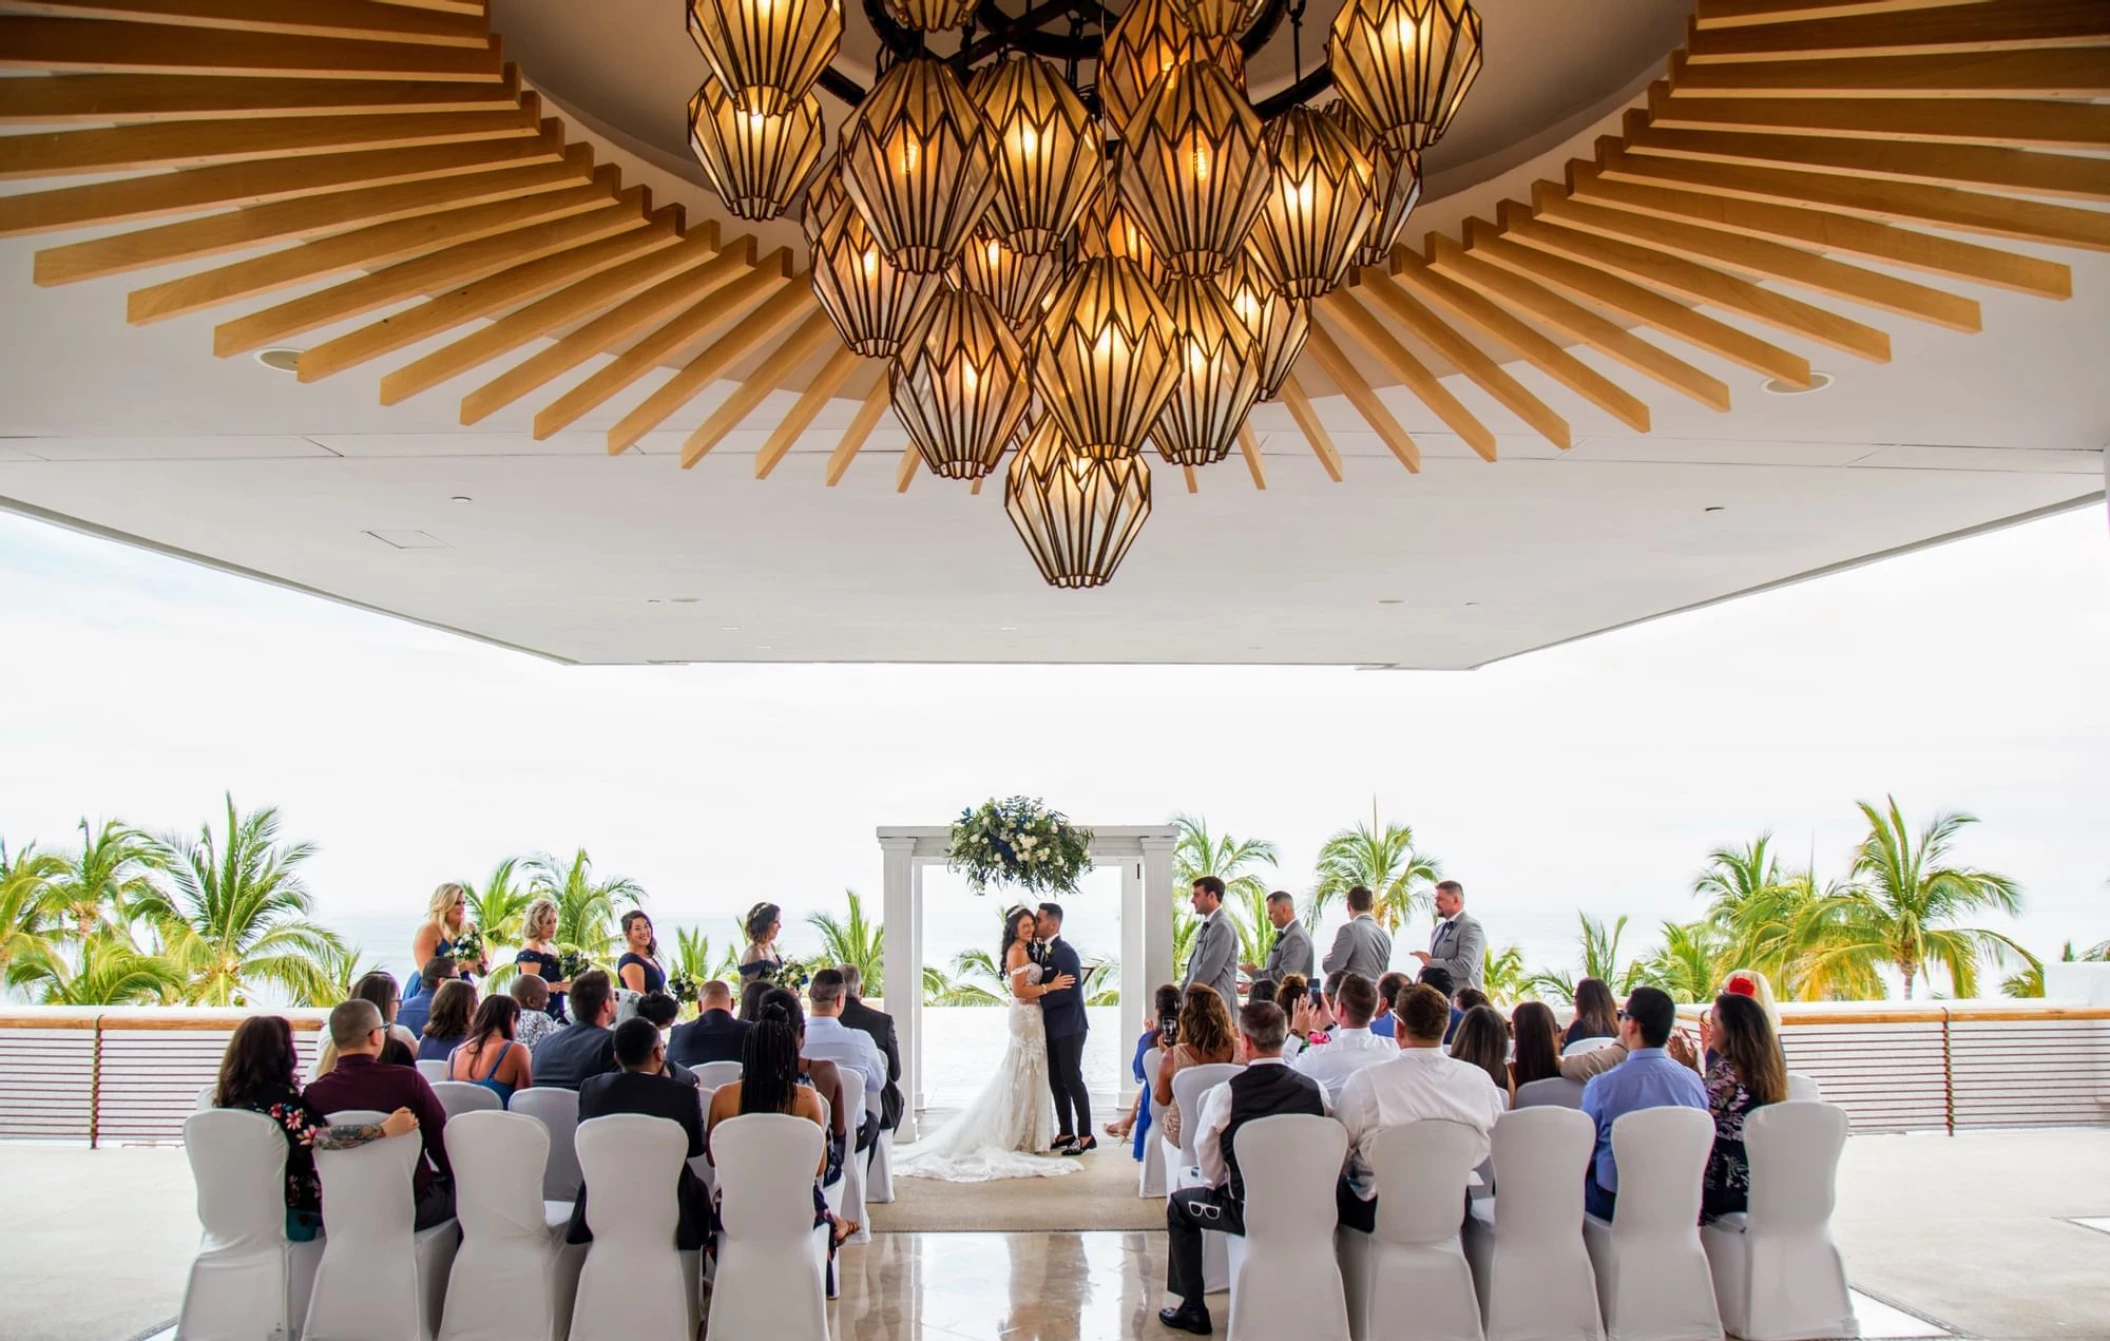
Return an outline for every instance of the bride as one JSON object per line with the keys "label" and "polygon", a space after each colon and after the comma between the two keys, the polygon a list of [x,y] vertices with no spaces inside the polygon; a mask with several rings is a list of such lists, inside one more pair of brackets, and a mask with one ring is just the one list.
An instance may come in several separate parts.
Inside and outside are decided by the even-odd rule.
{"label": "bride", "polygon": [[1021,906],[1007,913],[1000,953],[1012,1002],[1008,1009],[1009,1035],[1005,1055],[990,1083],[969,1106],[936,1131],[905,1148],[895,1164],[896,1177],[926,1177],[959,1182],[1070,1174],[1074,1163],[1047,1156],[1055,1135],[1047,1049],[1039,997],[1076,985],[1074,976],[1062,973],[1043,983],[1043,967],[1032,960],[1028,949],[1035,932],[1035,914]]}

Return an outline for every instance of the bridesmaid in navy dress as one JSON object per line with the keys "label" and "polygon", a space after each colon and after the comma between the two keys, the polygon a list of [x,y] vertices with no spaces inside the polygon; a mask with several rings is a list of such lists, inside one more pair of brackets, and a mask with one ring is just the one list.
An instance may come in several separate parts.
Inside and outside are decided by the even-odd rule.
{"label": "bridesmaid in navy dress", "polygon": [[667,977],[657,961],[657,944],[650,918],[640,910],[633,909],[623,915],[620,926],[627,947],[617,964],[620,987],[643,994],[664,992]]}
{"label": "bridesmaid in navy dress", "polygon": [[565,1004],[569,982],[563,977],[563,963],[555,942],[559,921],[558,908],[553,900],[544,897],[533,900],[526,912],[523,925],[523,947],[517,952],[515,962],[522,974],[543,978],[549,989],[548,1015],[559,1024],[567,1023]]}
{"label": "bridesmaid in navy dress", "polygon": [[775,941],[781,929],[781,908],[773,903],[763,902],[752,907],[744,921],[744,928],[750,939],[738,969],[743,983],[768,976],[783,962],[775,947]]}
{"label": "bridesmaid in navy dress", "polygon": [[[463,931],[473,925],[467,919],[467,890],[460,883],[448,882],[436,888],[429,906],[428,915],[414,935],[411,976],[412,996],[423,994],[424,988],[419,969],[433,957],[450,957],[454,954],[456,941]],[[481,959],[474,963],[460,965],[460,977],[473,983],[476,975],[489,971],[487,964]]]}

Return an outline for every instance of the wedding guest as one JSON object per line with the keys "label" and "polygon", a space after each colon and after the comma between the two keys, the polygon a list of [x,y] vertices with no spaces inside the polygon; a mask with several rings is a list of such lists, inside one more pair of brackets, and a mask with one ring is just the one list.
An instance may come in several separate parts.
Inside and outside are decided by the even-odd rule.
{"label": "wedding guest", "polygon": [[646,994],[664,991],[667,976],[657,960],[658,948],[651,920],[642,910],[632,909],[621,916],[620,929],[626,948],[617,965],[618,985],[631,992]]}
{"label": "wedding guest", "polygon": [[807,1034],[807,1021],[798,995],[786,988],[772,987],[763,997],[762,1008],[765,1012],[772,1006],[778,1007],[793,1027],[801,1055],[797,1063],[801,1083],[809,1084],[827,1103],[830,1117],[828,1137],[828,1160],[822,1182],[831,1185],[841,1178],[851,1137],[847,1124],[848,1107],[840,1069],[831,1060],[803,1057]]}
{"label": "wedding guest", "polygon": [[1676,1007],[1669,995],[1653,987],[1636,987],[1617,1023],[1626,1056],[1618,1065],[1588,1081],[1582,1097],[1582,1110],[1597,1126],[1596,1155],[1585,1188],[1586,1211],[1609,1221],[1614,1215],[1618,1187],[1616,1161],[1612,1145],[1612,1128],[1619,1118],[1631,1112],[1658,1107],[1677,1106],[1709,1111],[1709,1097],[1698,1074],[1665,1051],[1676,1024]]}
{"label": "wedding guest", "polygon": [[1208,986],[1189,986],[1184,992],[1178,1023],[1178,1043],[1162,1058],[1152,1098],[1163,1117],[1163,1139],[1176,1146],[1181,1143],[1181,1114],[1172,1089],[1172,1079],[1179,1071],[1198,1065],[1233,1062],[1238,1042],[1224,999]]}
{"label": "wedding guest", "polygon": [[745,1038],[752,1025],[745,1019],[735,1019],[732,1014],[733,998],[729,984],[715,979],[704,983],[699,992],[699,1013],[697,1019],[674,1026],[667,1043],[669,1060],[692,1068],[712,1062],[740,1060]]}
{"label": "wedding guest", "polygon": [[1512,1013],[1511,1019],[1514,1047],[1510,1067],[1512,1094],[1526,1084],[1561,1075],[1559,1025],[1552,1009],[1543,1002],[1528,1001],[1519,1004]]}
{"label": "wedding guest", "polygon": [[[1702,1215],[1707,1220],[1747,1210],[1751,1176],[1744,1138],[1745,1118],[1756,1108],[1787,1100],[1786,1068],[1775,1032],[1759,998],[1725,991],[1702,1020],[1701,1051],[1706,1058],[1703,1082],[1717,1131],[1703,1181]],[[1690,1065],[1701,1059],[1688,1049],[1672,1048],[1673,1055]]]}
{"label": "wedding guest", "polygon": [[870,1036],[844,1025],[840,1017],[847,1000],[843,975],[833,968],[817,971],[809,984],[811,1011],[807,1019],[801,1052],[803,1057],[827,1059],[841,1067],[852,1067],[861,1074],[865,1108],[862,1125],[855,1134],[855,1151],[868,1150],[882,1126],[880,1099],[887,1077],[886,1060]]}
{"label": "wedding guest", "polygon": [[1746,997],[1756,1001],[1765,1012],[1774,1035],[1777,1041],[1781,1030],[1781,1017],[1770,982],[1764,973],[1754,969],[1739,968],[1731,971],[1725,977],[1720,992]]}
{"label": "wedding guest", "polygon": [[477,1084],[495,1094],[504,1108],[516,1091],[532,1085],[530,1050],[516,1040],[516,1024],[520,1014],[519,1005],[510,995],[493,995],[482,1000],[469,1027],[468,1037],[448,1055],[447,1079]]}
{"label": "wedding guest", "polygon": [[1559,1060],[1559,1072],[1566,1079],[1585,1084],[1591,1079],[1613,1069],[1626,1059],[1628,1051],[1625,1045],[1615,1039],[1606,1041],[1603,1046],[1572,1054],[1563,1054]]}
{"label": "wedding guest", "polygon": [[563,977],[563,960],[555,942],[559,926],[559,911],[555,900],[541,896],[531,902],[524,916],[523,927],[524,943],[514,958],[521,976],[543,979],[548,989],[548,1014],[555,1023],[566,1023],[566,994],[570,985]]}
{"label": "wedding guest", "polygon": [[774,982],[764,977],[757,976],[743,982],[740,992],[738,1018],[742,1022],[751,1023],[758,1019],[762,1000],[775,986]]}
{"label": "wedding guest", "polygon": [[433,997],[441,984],[459,977],[458,965],[450,955],[430,957],[423,962],[416,982],[418,987],[409,998],[401,1003],[395,1020],[415,1037],[421,1036],[433,1002]]}
{"label": "wedding guest", "polygon": [[413,1172],[416,1228],[428,1228],[453,1217],[452,1172],[444,1141],[446,1114],[434,1091],[415,1067],[384,1065],[377,1060],[386,1035],[379,1010],[369,1001],[357,998],[333,1008],[327,1025],[339,1057],[332,1071],[307,1085],[303,1098],[323,1114],[358,1109],[391,1113],[403,1107],[414,1113],[424,1151]]}
{"label": "wedding guest", "polygon": [[844,981],[845,1000],[840,1019],[846,1027],[862,1031],[871,1038],[885,1059],[887,1070],[885,1084],[881,1092],[881,1121],[886,1130],[898,1130],[905,1103],[899,1087],[901,1071],[897,1033],[892,1016],[869,1005],[862,998],[863,985],[861,971],[857,966],[846,962],[836,966]]}
{"label": "wedding guest", "polygon": [[[645,1020],[658,1029],[664,1043],[680,1012],[680,1003],[666,992],[655,992],[636,998],[633,1017]],[[694,1087],[697,1083],[695,1075],[688,1067],[670,1058],[663,1061],[660,1075]]]}
{"label": "wedding guest", "polygon": [[399,1107],[379,1124],[331,1124],[325,1115],[303,1097],[297,1085],[298,1058],[290,1021],[280,1016],[250,1016],[237,1027],[222,1058],[213,1100],[215,1108],[255,1111],[278,1124],[288,1146],[285,1169],[286,1233],[293,1241],[312,1241],[321,1227],[320,1187],[312,1151],[350,1149],[377,1139],[407,1134],[417,1128],[417,1117],[410,1109]]}
{"label": "wedding guest", "polygon": [[1454,981],[1448,969],[1440,965],[1433,964],[1423,968],[1418,976],[1418,982],[1443,994],[1447,1001],[1451,1001],[1449,1023],[1443,1041],[1448,1045],[1463,1016],[1463,1012],[1452,999],[1455,989]]}
{"label": "wedding guest", "polygon": [[[1263,966],[1242,965],[1249,977],[1264,976],[1279,982],[1285,974],[1295,973],[1309,980],[1316,967],[1315,952],[1308,933],[1297,918],[1293,898],[1285,891],[1270,892],[1266,899],[1265,914],[1275,933]],[[1285,1013],[1291,1008],[1285,1004]]]}
{"label": "wedding guest", "polygon": [[1444,967],[1455,985],[1482,987],[1485,964],[1485,934],[1479,923],[1464,911],[1463,885],[1454,880],[1443,880],[1436,885],[1434,897],[1435,910],[1439,921],[1432,933],[1429,950],[1409,952],[1426,967]]}
{"label": "wedding guest", "polygon": [[[1390,1041],[1375,1035],[1371,1027],[1378,1000],[1377,988],[1366,978],[1353,972],[1343,974],[1333,998],[1333,1009],[1337,1022],[1321,1043],[1313,1045],[1298,1055],[1293,1064],[1295,1070],[1319,1082],[1331,1100],[1337,1098],[1347,1078],[1360,1070],[1396,1058],[1397,1050]],[[1300,1002],[1298,1009],[1308,1014],[1314,1009],[1308,1001]]]}
{"label": "wedding guest", "polygon": [[1351,919],[1338,930],[1333,945],[1325,957],[1323,966],[1327,973],[1357,972],[1374,983],[1388,971],[1392,950],[1391,937],[1374,918],[1375,896],[1368,888],[1358,885],[1347,891],[1346,904]]}
{"label": "wedding guest", "polygon": [[1461,1011],[1469,1012],[1476,1006],[1492,1007],[1493,1003],[1487,993],[1476,987],[1467,986],[1458,988],[1453,996],[1454,1005]]}
{"label": "wedding guest", "polygon": [[572,1023],[545,1038],[534,1050],[531,1065],[538,1086],[577,1090],[586,1078],[615,1069],[613,1031],[608,1027],[616,1014],[612,983],[605,972],[597,969],[581,973],[570,985]]}
{"label": "wedding guest", "polygon": [[1395,1039],[1393,1010],[1400,992],[1414,981],[1406,973],[1390,971],[1377,978],[1375,986],[1377,1006],[1370,1030],[1375,1036],[1386,1039]]}
{"label": "wedding guest", "polygon": [[1243,1185],[1236,1149],[1238,1132],[1249,1121],[1280,1115],[1325,1116],[1328,1104],[1319,1083],[1285,1065],[1280,1055],[1287,1024],[1280,1007],[1269,1003],[1249,1003],[1241,1009],[1237,1031],[1243,1070],[1205,1093],[1195,1117],[1195,1149],[1206,1186],[1175,1190],[1167,1200],[1168,1289],[1181,1300],[1177,1306],[1160,1310],[1159,1319],[1168,1328],[1207,1336],[1213,1323],[1204,1302],[1203,1229],[1244,1235]]}
{"label": "wedding guest", "polygon": [[[414,935],[411,962],[423,965],[435,957],[442,956],[452,959],[456,957],[457,942],[465,932],[474,930],[474,924],[467,920],[467,889],[458,883],[448,882],[437,887],[429,904],[427,916]],[[481,955],[463,968],[464,977],[488,971],[485,958]]]}
{"label": "wedding guest", "polygon": [[1273,979],[1265,976],[1253,978],[1249,983],[1245,998],[1249,1002],[1261,1002],[1280,1005],[1277,999],[1278,983]]}
{"label": "wedding guest", "polygon": [[1352,1074],[1342,1087],[1335,1111],[1348,1130],[1349,1150],[1348,1167],[1337,1189],[1337,1209],[1341,1225],[1368,1233],[1374,1229],[1376,1186],[1369,1158],[1370,1145],[1379,1131],[1420,1120],[1441,1119],[1471,1127],[1477,1137],[1466,1161],[1467,1168],[1478,1166],[1490,1153],[1489,1134],[1505,1110],[1502,1095],[1484,1069],[1445,1055],[1442,1045],[1450,1010],[1447,996],[1424,983],[1406,988],[1395,1003],[1398,1056]]}
{"label": "wedding guest", "polygon": [[1621,1035],[1616,1002],[1609,986],[1601,980],[1593,977],[1586,977],[1577,982],[1573,995],[1573,1018],[1562,1039],[1564,1048],[1588,1039],[1599,1038],[1618,1039]]}
{"label": "wedding guest", "polygon": [[1155,990],[1152,1015],[1146,1017],[1132,1058],[1131,1071],[1139,1087],[1130,1109],[1124,1117],[1103,1126],[1104,1133],[1117,1139],[1129,1139],[1133,1133],[1132,1157],[1140,1162],[1144,1156],[1144,1142],[1152,1126],[1150,1111],[1145,1099],[1152,1078],[1146,1070],[1147,1055],[1152,1046],[1168,1053],[1177,1039],[1177,1016],[1180,1000],[1178,987],[1163,983]]}
{"label": "wedding guest", "polygon": [[[1308,1045],[1307,1031],[1294,1023],[1299,1017],[1296,1011],[1297,1004],[1308,1004],[1309,983],[1304,975],[1289,973],[1277,982],[1274,997],[1275,1002],[1292,1022],[1291,1030],[1284,1042],[1284,1057],[1290,1059],[1297,1058]],[[1320,1027],[1330,1027],[1330,1022]]]}
{"label": "wedding guest", "polygon": [[[365,974],[354,984],[350,999],[363,999],[374,1003],[387,1025],[387,1034],[379,1060],[384,1064],[411,1066],[416,1062],[417,1036],[396,1022],[401,1003],[397,983],[394,976],[380,969]],[[310,1079],[327,1073],[335,1066],[336,1054],[334,1043],[325,1032]]]}
{"label": "wedding guest", "polygon": [[[781,956],[774,946],[781,929],[781,908],[774,903],[760,902],[750,909],[743,921],[744,929],[749,938],[738,970],[744,982],[758,978],[765,978],[783,962]],[[746,1014],[744,997],[742,1018],[751,1018]]]}
{"label": "wedding guest", "polygon": [[1481,1004],[1466,1010],[1449,1044],[1450,1055],[1455,1059],[1478,1067],[1487,1073],[1503,1096],[1505,1108],[1514,1105],[1514,1091],[1507,1059],[1510,1041],[1507,1025],[1491,1006]]}
{"label": "wedding guest", "polygon": [[515,1041],[531,1052],[540,1042],[558,1029],[559,1025],[547,1010],[554,994],[542,977],[523,972],[515,976],[508,991],[519,1007],[519,1016],[515,1028]]}
{"label": "wedding guest", "polygon": [[469,1038],[472,1020],[477,1010],[476,989],[466,981],[452,980],[441,984],[431,998],[430,1009],[417,1052],[417,1060],[447,1061],[452,1051]]}
{"label": "wedding guest", "polygon": [[[677,1123],[687,1139],[686,1155],[678,1170],[676,1247],[680,1251],[701,1251],[713,1228],[709,1192],[686,1162],[705,1153],[704,1128],[696,1088],[659,1074],[664,1062],[664,1046],[658,1029],[645,1019],[633,1018],[613,1030],[613,1047],[619,1070],[587,1077],[579,1086],[578,1121],[619,1114],[636,1114]],[[588,1212],[589,1187],[582,1183],[573,1211],[567,1241],[574,1244],[593,1242]]]}
{"label": "wedding guest", "polygon": [[1227,1010],[1235,1008],[1237,1001],[1237,932],[1229,915],[1222,910],[1225,887],[1221,879],[1209,874],[1193,881],[1190,899],[1192,909],[1201,920],[1189,954],[1183,988],[1191,988],[1198,985],[1212,987]]}

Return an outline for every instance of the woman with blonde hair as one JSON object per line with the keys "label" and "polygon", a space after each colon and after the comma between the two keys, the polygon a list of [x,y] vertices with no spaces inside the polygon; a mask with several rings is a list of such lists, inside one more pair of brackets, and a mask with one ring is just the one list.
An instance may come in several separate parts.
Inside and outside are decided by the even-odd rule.
{"label": "woman with blonde hair", "polygon": [[[418,928],[413,941],[412,964],[414,969],[420,968],[436,957],[449,957],[455,954],[457,941],[467,932],[474,930],[474,924],[468,920],[468,890],[457,882],[446,882],[436,888],[429,904],[427,916]],[[485,958],[480,955],[475,961],[460,965],[462,979],[473,981],[474,975],[489,971]],[[413,996],[422,991],[422,982],[418,981]]]}
{"label": "woman with blonde hair", "polygon": [[1226,1004],[1214,988],[1197,984],[1187,989],[1178,1020],[1178,1042],[1161,1061],[1153,1093],[1154,1102],[1162,1110],[1164,1138],[1177,1147],[1182,1130],[1181,1114],[1172,1090],[1172,1079],[1179,1071],[1198,1065],[1233,1062],[1236,1055],[1236,1036]]}
{"label": "woman with blonde hair", "polygon": [[1725,977],[1720,993],[1748,997],[1755,1001],[1766,1015],[1777,1042],[1781,1025],[1781,1019],[1772,988],[1765,974],[1755,969],[1739,968],[1730,971]]}
{"label": "woman with blonde hair", "polygon": [[546,1011],[552,1020],[560,1024],[566,1023],[565,1002],[569,981],[563,977],[563,962],[555,942],[559,924],[559,911],[555,901],[547,897],[538,897],[530,903],[524,915],[523,926],[523,946],[516,954],[515,961],[519,974],[543,979],[550,993]]}

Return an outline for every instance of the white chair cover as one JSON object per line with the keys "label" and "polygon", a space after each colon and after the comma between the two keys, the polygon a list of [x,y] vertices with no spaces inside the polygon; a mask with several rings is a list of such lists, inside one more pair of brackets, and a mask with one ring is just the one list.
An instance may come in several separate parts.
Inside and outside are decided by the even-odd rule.
{"label": "white chair cover", "polygon": [[735,1061],[714,1061],[692,1068],[700,1087],[714,1089],[741,1079],[743,1072],[742,1063]]}
{"label": "white chair cover", "polygon": [[829,1203],[839,1216],[860,1224],[860,1230],[845,1242],[852,1244],[868,1244],[871,1239],[865,1196],[866,1174],[864,1157],[854,1149],[857,1134],[864,1120],[866,1097],[863,1072],[859,1068],[838,1061],[847,1110],[846,1123],[847,1136],[843,1175],[834,1186],[827,1189]]}
{"label": "white chair cover", "polygon": [[1488,1341],[1602,1341],[1603,1331],[1593,1269],[1581,1236],[1584,1185],[1595,1143],[1595,1124],[1581,1112],[1547,1106],[1503,1115],[1492,1133],[1493,1159],[1502,1193],[1492,1204],[1479,1202],[1465,1224],[1464,1243],[1473,1271]]}
{"label": "white chair cover", "polygon": [[1788,1100],[1794,1102],[1822,1102],[1822,1092],[1820,1084],[1815,1078],[1803,1073],[1787,1072]]}
{"label": "white chair cover", "polygon": [[463,1081],[452,1081],[442,1079],[431,1086],[450,1119],[466,1113],[504,1110],[505,1106],[495,1092],[481,1085]]}
{"label": "white chair cover", "polygon": [[543,1200],[540,1185],[548,1154],[549,1130],[533,1118],[504,1112],[473,1112],[450,1118],[444,1135],[455,1178],[456,1210],[463,1237],[450,1272],[440,1341],[565,1341],[585,1247],[565,1244],[572,1204]]}
{"label": "white chair cover", "polygon": [[575,1090],[550,1087],[531,1087],[514,1094],[509,1112],[540,1120],[551,1135],[542,1187],[542,1199],[553,1201],[576,1201],[581,1182],[573,1135],[577,1126],[578,1096]]}
{"label": "white chair cover", "polygon": [[1580,1110],[1584,1083],[1561,1077],[1550,1077],[1528,1083],[1518,1088],[1513,1106],[1517,1110],[1540,1106],[1557,1106]]}
{"label": "white chair cover", "polygon": [[1472,1275],[1461,1246],[1460,1228],[1479,1141],[1478,1133],[1463,1124],[1430,1120],[1382,1130],[1371,1141],[1368,1153],[1378,1192],[1374,1235],[1343,1229],[1335,1236],[1346,1283],[1351,1334],[1356,1340],[1394,1333],[1400,1319],[1411,1318],[1414,1341],[1482,1341],[1483,1331]]}
{"label": "white chair cover", "polygon": [[217,1080],[201,1086],[197,1092],[193,1111],[199,1113],[214,1110],[216,1103]]}
{"label": "white chair cover", "polygon": [[1333,1192],[1346,1150],[1346,1128],[1329,1116],[1285,1115],[1249,1121],[1238,1130],[1235,1143],[1245,1196],[1246,1236],[1226,1236],[1230,1277],[1230,1341],[1348,1341],[1348,1317],[1341,1275],[1331,1241],[1337,1214]]}
{"label": "white chair cover", "polygon": [[677,1251],[679,1169],[686,1157],[687,1139],[679,1123],[637,1114],[617,1114],[583,1121],[576,1127],[575,1144],[586,1187],[590,1190],[589,1223],[594,1236],[580,1272],[570,1334],[573,1341],[691,1341],[696,1330],[700,1277],[695,1255]]}
{"label": "white chair cover", "polygon": [[894,1200],[893,1177],[891,1167],[893,1148],[893,1133],[882,1125],[870,1160],[865,1195],[866,1204],[891,1204]]}
{"label": "white chair cover", "polygon": [[417,1070],[429,1083],[437,1083],[446,1080],[448,1064],[444,1059],[420,1059],[415,1062]]}
{"label": "white chair cover", "polygon": [[278,1335],[298,1339],[322,1243],[291,1243],[286,1236],[285,1182],[286,1138],[276,1121],[252,1111],[211,1109],[195,1114],[185,1122],[185,1143],[197,1193],[197,1213],[204,1231],[186,1285],[176,1330],[179,1341],[247,1341]]}
{"label": "white chair cover", "polygon": [[1859,1334],[1841,1256],[1832,1237],[1830,1222],[1836,1199],[1836,1168],[1849,1130],[1845,1111],[1829,1104],[1791,1101],[1759,1108],[1745,1118],[1745,1139],[1752,1173],[1747,1213],[1722,1217],[1700,1231],[1724,1325],[1732,1334],[1753,1341],[1804,1341],[1808,1338],[1854,1337]]}
{"label": "white chair cover", "polygon": [[[689,1159],[688,1164],[693,1174],[704,1184],[714,1205],[717,1197],[717,1186],[715,1169],[707,1153]],[[699,1085],[699,1106],[701,1119],[707,1130],[709,1125],[709,1112],[716,1091],[714,1087]]]}
{"label": "white chair cover", "polygon": [[1564,1046],[1561,1055],[1565,1058],[1611,1046],[1618,1043],[1619,1039],[1608,1037],[1591,1037],[1577,1040]]}
{"label": "white chair cover", "polygon": [[[1174,1099],[1182,1115],[1182,1132],[1176,1166],[1167,1172],[1168,1191],[1203,1184],[1194,1139],[1203,1097],[1211,1088],[1226,1082],[1242,1069],[1236,1063],[1194,1065],[1175,1074],[1172,1081]],[[1230,1283],[1227,1236],[1217,1231],[1205,1230],[1203,1234],[1204,1288],[1209,1292],[1228,1290]]]}
{"label": "white chair cover", "polygon": [[1143,1078],[1140,1102],[1151,1118],[1152,1132],[1144,1141],[1138,1181],[1138,1196],[1145,1199],[1165,1197],[1168,1191],[1166,1168],[1166,1144],[1162,1138],[1163,1109],[1155,1103],[1153,1092],[1158,1069],[1163,1057],[1162,1049],[1154,1046],[1145,1053],[1143,1063]]}
{"label": "white chair cover", "polygon": [[1713,1118],[1705,1110],[1664,1106],[1627,1113],[1614,1123],[1612,1137],[1619,1187],[1613,1222],[1585,1216],[1585,1239],[1597,1278],[1599,1298],[1609,1341],[1717,1341],[1723,1333],[1698,1229],[1702,1181],[1714,1134]]}
{"label": "white chair cover", "polygon": [[810,1185],[822,1154],[822,1128],[804,1118],[774,1114],[754,1114],[723,1120],[709,1136],[722,1190],[716,1272],[707,1330],[713,1341],[828,1341],[825,1295],[828,1226],[814,1226]]}
{"label": "white chair cover", "polygon": [[[414,1231],[415,1202],[412,1178],[423,1148],[413,1132],[342,1151],[316,1150],[315,1160],[322,1187],[326,1238],[304,1330],[309,1341],[432,1341],[440,1324],[447,1278],[459,1235],[452,1219],[422,1231]],[[331,1121],[380,1120],[381,1114],[331,1113]]]}

